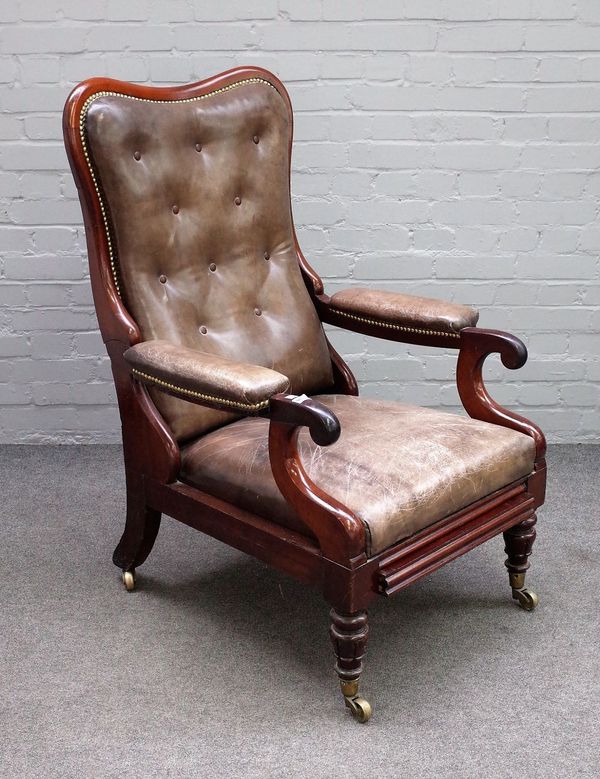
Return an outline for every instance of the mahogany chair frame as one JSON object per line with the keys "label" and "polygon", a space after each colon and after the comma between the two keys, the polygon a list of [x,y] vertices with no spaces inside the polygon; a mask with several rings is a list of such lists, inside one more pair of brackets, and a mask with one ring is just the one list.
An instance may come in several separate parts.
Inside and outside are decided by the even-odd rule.
{"label": "mahogany chair frame", "polygon": [[[340,434],[338,421],[321,403],[294,404],[284,395],[275,395],[270,402],[269,452],[273,473],[280,490],[307,527],[306,536],[180,482],[180,448],[151,400],[146,387],[135,379],[122,353],[142,340],[139,328],[127,310],[115,282],[105,213],[88,162],[83,136],[82,113],[87,100],[99,92],[117,92],[140,98],[169,101],[196,97],[246,79],[267,78],[285,98],[292,123],[292,110],[285,88],[274,75],[258,67],[239,67],[201,82],[183,86],[155,88],[96,77],[75,87],[66,104],[63,119],[65,144],[82,205],[94,299],[101,333],[110,357],[122,425],[127,497],[126,527],[113,556],[113,563],[123,571],[125,586],[133,590],[135,569],[144,563],[156,539],[163,513],[261,560],[307,584],[318,586],[331,607],[331,635],[344,699],[357,720],[366,722],[371,712],[369,704],[357,694],[368,632],[367,608],[377,596],[388,597],[496,535],[503,533],[512,595],[527,610],[536,606],[537,597],[525,588],[525,574],[535,536],[536,510],[545,500],[545,439],[537,425],[497,404],[487,392],[481,373],[486,356],[498,352],[506,369],[518,369],[526,362],[527,352],[519,338],[497,331],[469,327],[456,334],[447,335],[387,324],[336,310],[323,290],[323,282],[307,262],[296,240],[297,259],[321,321],[363,334],[398,342],[450,348],[458,351],[457,386],[464,408],[471,417],[518,431],[534,438],[536,452],[534,473],[429,526],[369,559],[365,553],[365,533],[361,520],[308,478],[298,454],[298,434],[307,425],[314,440],[323,446],[334,442]],[[358,386],[349,368],[330,345],[335,384],[331,392],[358,395]]]}

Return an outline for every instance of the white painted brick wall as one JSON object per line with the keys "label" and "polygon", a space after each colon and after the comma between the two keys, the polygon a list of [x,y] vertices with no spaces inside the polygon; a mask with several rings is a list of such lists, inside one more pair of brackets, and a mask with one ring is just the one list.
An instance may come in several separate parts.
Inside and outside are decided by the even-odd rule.
{"label": "white painted brick wall", "polygon": [[[303,248],[332,291],[355,283],[446,298],[479,306],[482,326],[508,329],[524,337],[531,351],[528,366],[513,375],[492,360],[487,372],[493,395],[541,423],[553,441],[597,441],[600,437],[600,226],[597,219],[600,182],[600,0],[220,0],[0,0],[0,441],[117,441],[119,427],[110,373],[91,302],[80,211],[61,142],[60,111],[71,87],[86,76],[101,75],[158,84],[197,80],[237,64],[258,64],[273,70],[287,83],[295,106],[294,209]],[[458,407],[453,378],[455,355],[337,332],[332,340],[347,356],[366,393],[447,408]]]}

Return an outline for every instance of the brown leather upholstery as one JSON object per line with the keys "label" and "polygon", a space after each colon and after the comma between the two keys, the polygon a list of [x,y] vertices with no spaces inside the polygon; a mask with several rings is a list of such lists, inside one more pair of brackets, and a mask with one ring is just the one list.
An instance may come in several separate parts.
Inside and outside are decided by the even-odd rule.
{"label": "brown leather upholstery", "polygon": [[[309,476],[317,485],[357,514],[368,528],[368,554],[375,554],[424,527],[530,473],[533,469],[535,448],[533,438],[509,429],[452,414],[390,402],[340,395],[315,396],[339,417],[342,432],[338,442],[328,447],[319,447],[313,443],[305,428],[300,435],[302,461]],[[206,435],[183,449],[181,479],[207,492],[295,529],[302,529],[301,522],[279,492],[271,474],[268,453],[268,420],[248,417]]]}
{"label": "brown leather upholstery", "polygon": [[370,319],[388,324],[409,328],[446,333],[458,333],[462,328],[475,326],[479,316],[477,310],[464,305],[454,304],[441,300],[419,297],[400,293],[355,287],[335,293],[330,300],[330,306],[337,311],[354,317]]}
{"label": "brown leather upholstery", "polygon": [[[154,102],[110,94],[96,98],[89,108],[85,124],[88,148],[110,217],[122,295],[145,340],[161,339],[199,351],[274,369],[289,378],[292,392],[323,391],[332,385],[331,362],[322,328],[301,276],[294,247],[289,188],[288,146],[291,128],[285,102],[272,85],[260,82],[244,83],[203,98],[177,102]],[[188,439],[233,418],[231,414],[202,407],[152,390],[153,398],[179,440]]]}
{"label": "brown leather upholstery", "polygon": [[124,353],[124,357],[134,370],[134,377],[150,386],[155,385],[175,396],[193,398],[213,408],[236,411],[246,414],[257,413],[268,407],[269,400],[274,394],[286,391],[289,386],[289,379],[278,372],[252,364],[236,362],[220,356],[201,353],[191,349],[174,345],[164,341],[147,341],[131,347]]}

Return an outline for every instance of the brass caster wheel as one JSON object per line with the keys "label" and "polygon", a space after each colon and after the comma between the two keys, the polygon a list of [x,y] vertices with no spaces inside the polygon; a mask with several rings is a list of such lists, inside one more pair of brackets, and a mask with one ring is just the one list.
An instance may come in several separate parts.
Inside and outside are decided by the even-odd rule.
{"label": "brass caster wheel", "polygon": [[345,704],[350,710],[354,719],[361,723],[366,723],[371,718],[372,712],[371,706],[367,700],[359,696],[345,699]]}
{"label": "brass caster wheel", "polygon": [[134,569],[129,571],[123,571],[122,576],[122,580],[125,587],[128,592],[135,590],[135,573]]}
{"label": "brass caster wheel", "polygon": [[361,723],[365,723],[371,718],[372,712],[372,708],[368,701],[358,695],[358,679],[353,680],[340,680],[341,691],[344,697],[345,704],[350,710],[354,719]]}
{"label": "brass caster wheel", "polygon": [[539,603],[539,598],[534,592],[524,588],[520,589],[513,589],[512,594],[513,599],[517,600],[520,607],[527,611],[533,611]]}

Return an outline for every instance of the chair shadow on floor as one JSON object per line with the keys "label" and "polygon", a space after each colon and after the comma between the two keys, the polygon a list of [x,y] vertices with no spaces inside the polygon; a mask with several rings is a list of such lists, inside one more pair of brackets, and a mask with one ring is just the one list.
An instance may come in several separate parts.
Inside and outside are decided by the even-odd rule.
{"label": "chair shadow on floor", "polygon": [[[139,593],[165,602],[178,613],[180,637],[197,635],[199,625],[208,624],[222,633],[242,631],[243,641],[230,641],[226,651],[238,654],[237,663],[243,668],[250,652],[255,657],[285,657],[289,675],[296,674],[315,687],[334,685],[333,658],[328,635],[328,606],[319,593],[259,562],[240,554],[234,558],[210,562],[210,570],[194,575],[187,571],[162,579],[151,573],[151,564],[139,571]],[[452,652],[445,654],[446,670],[458,678],[481,652],[472,634],[482,628],[497,636],[499,627],[515,612],[502,569],[497,576],[490,576],[490,560],[475,566],[457,561],[405,590],[396,599],[375,599],[370,612],[370,638],[365,661],[365,682],[377,695],[391,674],[400,674],[403,685],[414,686],[412,694],[416,695],[424,674],[434,673],[439,666],[440,644],[452,642]],[[478,582],[473,593],[474,577]]]}

